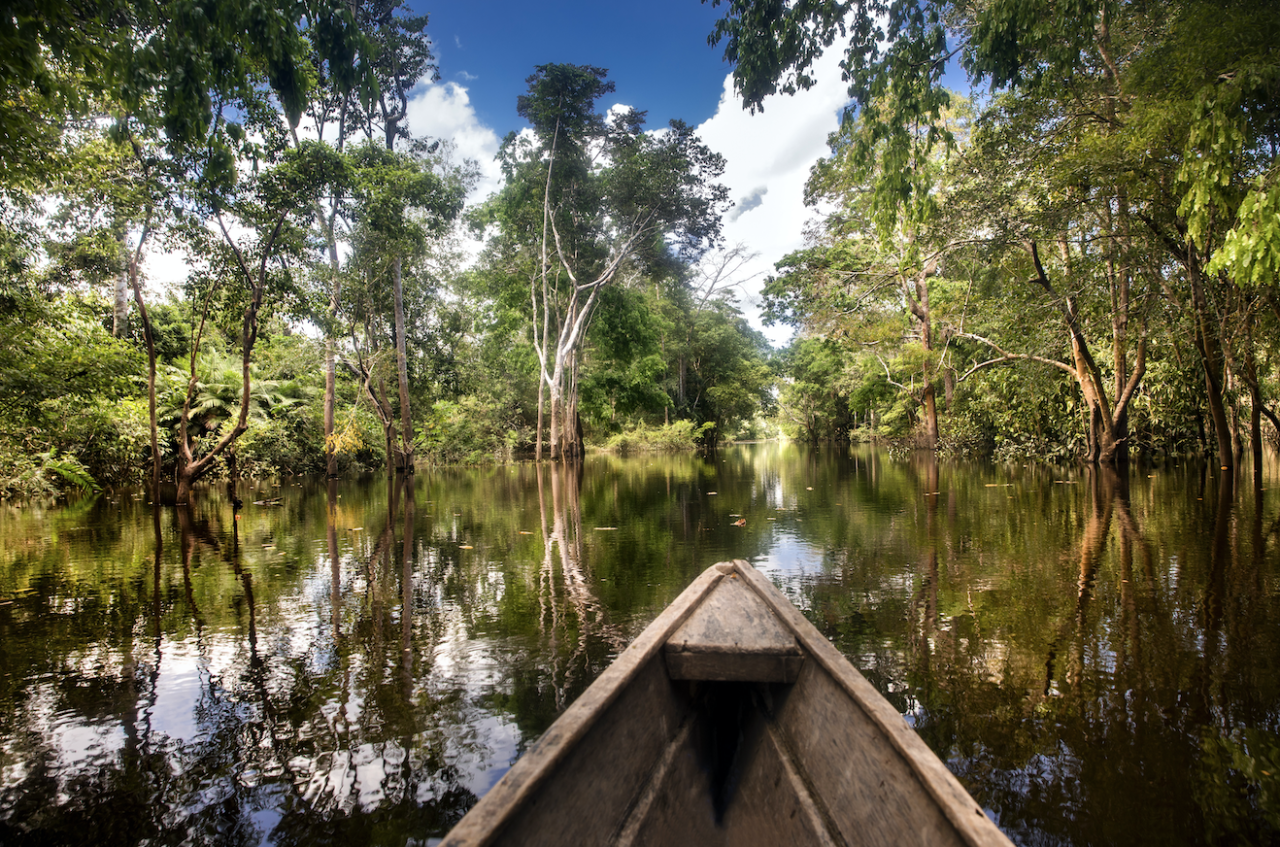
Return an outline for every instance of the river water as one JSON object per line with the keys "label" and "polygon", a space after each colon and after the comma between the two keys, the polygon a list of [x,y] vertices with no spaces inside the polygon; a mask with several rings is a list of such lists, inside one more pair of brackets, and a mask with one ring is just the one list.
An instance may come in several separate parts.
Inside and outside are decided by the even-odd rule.
{"label": "river water", "polygon": [[880,452],[764,444],[729,447],[712,456],[590,457],[578,468],[520,465],[421,472],[405,486],[379,478],[334,483],[293,480],[242,486],[238,514],[223,484],[204,488],[191,508],[153,508],[141,491],[112,492],[58,505],[0,503],[0,844],[425,845],[442,836],[583,689],[704,567],[727,558],[746,558],[768,575],[892,702],[1014,841],[1026,845],[1273,843],[1280,833],[1280,471],[1227,475],[1195,463],[1132,469],[1124,478],[1097,470],[893,459]]}

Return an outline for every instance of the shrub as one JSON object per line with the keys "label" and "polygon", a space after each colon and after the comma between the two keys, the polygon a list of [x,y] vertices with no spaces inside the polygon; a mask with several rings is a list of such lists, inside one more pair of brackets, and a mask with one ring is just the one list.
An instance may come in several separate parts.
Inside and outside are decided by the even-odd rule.
{"label": "shrub", "polygon": [[468,396],[455,401],[441,400],[436,402],[420,431],[424,454],[431,460],[441,463],[481,464],[510,458],[518,446],[531,440],[527,428],[522,426],[518,412],[514,407],[498,403],[488,402],[478,397]]}
{"label": "shrub", "polygon": [[679,420],[668,424],[655,427],[650,427],[642,423],[632,429],[611,436],[602,448],[607,451],[620,453],[654,451],[680,451],[696,449],[699,441],[709,430],[714,428],[714,424],[709,422],[700,426],[690,420]]}

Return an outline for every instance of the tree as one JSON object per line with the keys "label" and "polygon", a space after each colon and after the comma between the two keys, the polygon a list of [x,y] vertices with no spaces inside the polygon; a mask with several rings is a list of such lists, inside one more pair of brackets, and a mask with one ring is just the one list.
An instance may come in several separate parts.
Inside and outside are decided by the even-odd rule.
{"label": "tree", "polygon": [[[957,139],[940,121],[952,100],[940,85],[949,61],[957,60],[973,84],[988,83],[998,92],[987,118],[1021,125],[1051,149],[1040,161],[1057,192],[1046,210],[1034,210],[1021,239],[1037,286],[1058,302],[1071,344],[1071,365],[1090,406],[1091,458],[1122,457],[1127,441],[1126,397],[1133,397],[1144,371],[1141,296],[1132,296],[1136,278],[1144,274],[1196,318],[1196,342],[1221,459],[1231,464],[1231,430],[1226,402],[1226,352],[1220,330],[1228,316],[1216,306],[1233,300],[1214,287],[1230,284],[1230,270],[1251,278],[1275,264],[1270,246],[1244,254],[1240,247],[1270,245],[1273,222],[1257,215],[1273,201],[1276,82],[1280,75],[1271,46],[1280,30],[1280,12],[1264,3],[1191,1],[1173,4],[1054,3],[1043,0],[1003,0],[975,5],[907,0],[862,0],[789,4],[768,0],[733,0],[711,39],[724,40],[740,94],[756,108],[770,92],[809,87],[814,59],[838,38],[848,37],[844,65],[858,118],[868,129],[853,154],[866,167],[881,166],[871,190],[873,215],[882,227],[930,200],[910,168],[908,152],[950,148]],[[1088,348],[1081,313],[1068,295],[1079,284],[1053,285],[1044,258],[1046,244],[1058,244],[1064,273],[1097,260],[1110,295],[1111,375]],[[982,189],[999,197],[1023,175],[1009,168],[993,168]],[[1010,129],[1014,149],[1026,151],[1026,139]],[[1224,244],[1234,245],[1215,265],[1215,252]],[[1154,243],[1163,257],[1142,255]],[[1037,214],[1057,210],[1055,223]]]}
{"label": "tree", "polygon": [[[833,155],[815,164],[805,188],[806,204],[834,209],[823,219],[821,232],[812,234],[812,246],[785,258],[777,267],[785,273],[766,282],[766,312],[816,336],[832,333],[865,336],[867,328],[853,329],[866,322],[877,328],[867,343],[889,341],[900,355],[917,344],[920,350],[898,358],[912,361],[910,385],[894,378],[884,354],[876,353],[888,382],[911,396],[922,408],[920,446],[935,450],[938,443],[937,386],[945,369],[938,347],[950,329],[938,324],[936,292],[948,286],[941,270],[948,255],[966,241],[949,226],[940,225],[937,197],[949,190],[951,178],[946,161],[936,152],[927,156],[928,144],[909,133],[914,142],[904,153],[914,189],[920,192],[920,201],[890,216],[874,197],[888,153],[874,148],[888,146],[888,140],[874,141],[871,127],[863,119],[847,114],[839,130],[828,139]],[[955,137],[966,133],[970,115],[967,103],[959,103],[940,117],[942,129]],[[909,325],[898,339],[887,338],[882,330],[895,312],[905,313]],[[874,149],[870,159],[865,152],[867,144]]]}
{"label": "tree", "polygon": [[[382,423],[386,439],[389,467],[397,473],[412,473],[415,439],[410,411],[407,345],[411,327],[406,321],[404,276],[407,261],[420,274],[431,243],[445,234],[461,212],[471,173],[467,168],[452,167],[433,155],[438,146],[417,144],[403,153],[369,142],[347,153],[353,181],[351,217],[354,225],[352,269],[362,277],[360,290],[353,293],[352,311],[362,325],[370,349],[351,363],[366,387],[364,391]],[[395,419],[384,389],[375,390],[375,363],[381,321],[390,311],[392,318],[391,336],[399,388],[400,444],[394,445]],[[391,304],[385,301],[388,287],[392,296]]]}
{"label": "tree", "polygon": [[[706,148],[686,124],[674,120],[664,132],[643,132],[644,114],[631,110],[606,119],[596,111],[596,100],[614,89],[601,68],[571,65],[542,65],[528,78],[529,92],[518,100],[518,113],[532,124],[532,134],[509,135],[500,154],[507,180],[504,190],[488,205],[486,221],[497,224],[492,261],[520,266],[527,288],[534,348],[540,360],[541,382],[549,401],[551,459],[579,456],[583,441],[578,424],[578,353],[603,292],[626,267],[660,261],[671,248],[688,255],[716,241],[728,190],[710,182],[723,171],[723,159]],[[539,412],[538,454],[542,443]]]}
{"label": "tree", "polygon": [[[277,163],[246,179],[239,179],[232,165],[229,174],[215,158],[207,164],[205,190],[203,200],[223,239],[220,245],[203,226],[192,231],[191,237],[205,254],[217,250],[220,260],[213,273],[193,281],[203,305],[192,346],[188,380],[179,421],[177,479],[177,503],[189,503],[192,484],[210,471],[214,462],[247,430],[252,404],[252,354],[259,335],[260,314],[269,293],[280,295],[294,287],[289,261],[299,262],[305,253],[313,210],[337,166],[331,147],[314,142],[283,151]],[[239,412],[230,428],[224,428],[216,442],[199,456],[191,424],[191,411],[200,391],[197,358],[209,311],[225,296],[225,306],[242,308],[239,336],[242,383]],[[223,283],[233,280],[240,284],[226,291]]]}
{"label": "tree", "polygon": [[[403,123],[408,114],[408,93],[422,81],[439,77],[429,39],[426,34],[427,16],[408,16],[397,14],[401,6],[400,0],[367,0],[359,6],[358,17],[373,41],[372,70],[378,84],[377,97],[363,104],[363,112],[359,117],[359,127],[371,143],[375,132],[380,125],[384,150],[394,151],[397,140],[410,138]],[[410,402],[405,335],[403,272],[405,244],[395,242],[406,234],[385,232],[392,250],[391,283],[393,295],[394,334],[401,427],[399,448],[393,452],[395,471],[413,474],[414,440]],[[386,216],[387,208],[382,213],[387,225],[403,227],[404,220],[398,224]],[[452,220],[460,210],[460,206],[448,219]]]}

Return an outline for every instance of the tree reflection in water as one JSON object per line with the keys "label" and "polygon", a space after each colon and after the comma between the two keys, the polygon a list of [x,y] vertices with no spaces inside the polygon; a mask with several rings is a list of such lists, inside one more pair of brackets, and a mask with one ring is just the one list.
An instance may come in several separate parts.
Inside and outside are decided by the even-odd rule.
{"label": "tree reflection in water", "polygon": [[0,506],[0,844],[408,844],[441,835],[694,575],[719,558],[747,557],[764,570],[894,703],[1015,839],[1026,844],[1267,843],[1280,833],[1280,518],[1263,497],[1277,474],[1222,476],[1191,465],[1130,472],[995,466],[761,445],[704,456],[588,457],[583,463],[438,470],[409,479],[237,486],[246,504],[237,511],[223,487],[210,487],[182,511],[111,493],[57,508]]}

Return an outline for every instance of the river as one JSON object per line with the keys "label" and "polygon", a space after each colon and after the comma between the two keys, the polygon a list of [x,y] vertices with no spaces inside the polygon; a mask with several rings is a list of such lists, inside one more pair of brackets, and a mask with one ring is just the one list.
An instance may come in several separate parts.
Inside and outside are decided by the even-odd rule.
{"label": "river", "polygon": [[153,508],[141,490],[115,491],[56,504],[0,503],[0,844],[9,845],[276,844],[428,844],[443,835],[635,635],[706,566],[745,557],[772,579],[900,711],[1014,841],[1026,845],[1271,843],[1280,832],[1280,472],[1229,474],[1196,462],[1132,468],[1124,477],[1094,469],[895,459],[869,448],[818,450],[775,443],[728,447],[711,456],[591,456],[577,468],[526,464],[422,472],[405,484],[380,479],[245,483],[237,512],[224,484],[205,486],[190,508]]}

